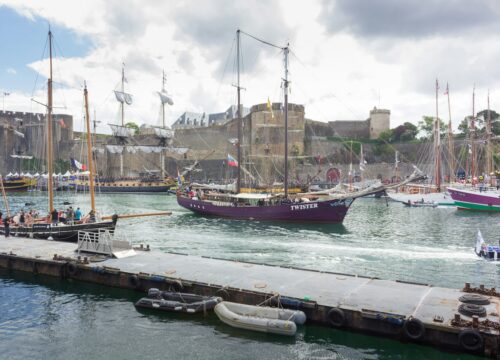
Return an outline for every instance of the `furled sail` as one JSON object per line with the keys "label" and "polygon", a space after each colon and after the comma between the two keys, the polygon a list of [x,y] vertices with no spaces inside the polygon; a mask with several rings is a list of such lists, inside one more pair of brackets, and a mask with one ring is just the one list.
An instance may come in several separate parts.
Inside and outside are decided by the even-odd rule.
{"label": "furled sail", "polygon": [[164,91],[158,92],[158,94],[160,97],[162,104],[166,104],[165,103],[169,105],[173,105],[173,101],[172,96],[167,93],[167,92],[163,90]]}
{"label": "furled sail", "polygon": [[33,159],[33,156],[25,155],[21,155],[11,154],[13,155],[9,155],[13,158],[26,159],[30,160]]}
{"label": "furled sail", "polygon": [[108,124],[110,127],[112,131],[113,136],[122,138],[131,137],[133,134],[134,129],[133,129],[126,127],[112,124]]}
{"label": "furled sail", "polygon": [[124,92],[118,91],[114,91],[115,95],[117,101],[121,103],[126,103],[127,105],[131,105],[132,103],[132,95]]}
{"label": "furled sail", "polygon": [[174,136],[174,131],[169,129],[166,129],[158,127],[155,127],[153,128],[156,136],[160,138],[166,138],[164,139],[173,138]]}

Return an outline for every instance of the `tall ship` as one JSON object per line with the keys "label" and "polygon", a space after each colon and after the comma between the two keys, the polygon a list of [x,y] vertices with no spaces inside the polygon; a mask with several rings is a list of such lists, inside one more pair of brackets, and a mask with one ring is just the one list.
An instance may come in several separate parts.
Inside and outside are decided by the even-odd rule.
{"label": "tall ship", "polygon": [[[473,93],[473,113],[471,121],[469,152],[470,156],[470,167],[469,165],[471,183],[467,184],[447,187],[458,209],[465,210],[495,212],[500,212],[500,170],[495,170],[494,149],[494,140],[499,138],[493,136],[491,114],[489,102],[489,93],[488,96],[488,104],[486,128],[486,140],[482,139],[476,139],[475,133],[474,92]],[[478,170],[477,145],[484,142],[486,143],[486,151],[484,172],[480,176]]]}
{"label": "tall ship", "polygon": [[[109,124],[116,144],[110,145],[105,145],[104,150],[107,154],[108,160],[112,162],[119,160],[119,177],[108,174],[102,174],[96,177],[96,191],[103,193],[166,193],[178,183],[171,177],[167,176],[165,169],[165,153],[178,150],[169,146],[175,133],[165,125],[165,105],[173,105],[172,98],[165,89],[166,76],[163,72],[162,89],[158,93],[161,102],[162,118],[162,126],[151,127],[155,137],[159,140],[156,146],[136,144],[133,138],[133,130],[125,124],[125,105],[131,105],[133,101],[132,94],[125,92],[125,70],[123,66],[120,89],[114,91],[115,97],[120,105],[121,125]],[[136,176],[128,176],[124,171],[124,157],[125,153],[138,154],[142,153],[149,154],[154,153],[159,155],[159,170],[153,170],[145,169]],[[84,176],[76,180],[75,185],[76,190],[80,192],[88,192],[90,184],[88,177]]]}
{"label": "tall ship", "polygon": [[[345,195],[334,195],[323,192],[316,192],[290,194],[289,189],[288,151],[288,115],[289,107],[288,100],[289,84],[288,57],[290,49],[288,45],[284,47],[272,45],[282,50],[284,58],[284,75],[283,79],[284,101],[283,111],[284,127],[284,148],[283,191],[279,193],[270,193],[266,192],[258,193],[242,192],[242,145],[242,125],[240,93],[240,38],[242,31],[238,30],[236,34],[237,44],[236,50],[237,54],[237,130],[238,136],[235,142],[237,149],[237,159],[230,159],[237,167],[236,192],[228,193],[197,190],[190,188],[177,191],[177,201],[179,205],[191,211],[201,215],[233,219],[248,220],[284,221],[312,223],[342,223],[354,200],[358,197],[381,191],[379,187]],[[257,40],[269,45],[270,43]],[[248,35],[255,39],[253,35]]]}
{"label": "tall ship", "polygon": [[[87,137],[87,145],[89,157],[91,210],[88,215],[78,219],[66,219],[62,221],[60,214],[54,206],[53,151],[52,126],[53,94],[52,59],[52,34],[50,30],[48,34],[49,50],[49,73],[47,89],[48,89],[48,98],[46,106],[47,112],[47,120],[46,129],[47,137],[46,146],[48,177],[47,183],[48,193],[48,216],[42,216],[38,218],[27,214],[22,213],[24,222],[20,220],[21,215],[19,215],[19,222],[9,221],[10,235],[14,236],[29,237],[39,239],[49,239],[74,242],[78,241],[78,231],[84,231],[97,232],[103,229],[114,231],[118,216],[113,216],[113,219],[109,221],[100,219],[100,215],[97,211],[95,205],[93,177],[93,170],[92,158],[89,153],[92,151],[88,105],[88,98],[86,86],[84,92],[84,96],[86,113]],[[2,185],[2,193],[7,213],[5,216],[10,219],[14,220],[14,216],[10,213],[7,196]],[[6,230],[5,221],[0,226],[0,234],[5,234]]]}
{"label": "tall ship", "polygon": [[[435,91],[436,101],[436,116],[433,121],[432,142],[429,146],[428,150],[423,153],[431,155],[423,156],[422,163],[432,164],[423,170],[428,174],[426,181],[414,182],[410,182],[403,186],[397,186],[387,193],[390,198],[395,201],[402,202],[408,205],[415,204],[421,204],[447,206],[454,206],[454,201],[447,191],[443,179],[449,183],[454,180],[456,171],[451,115],[449,88],[448,83],[445,94],[447,94],[449,118],[447,136],[447,144],[443,147],[441,136],[441,123],[439,116],[438,96],[439,88],[438,80],[436,79]],[[398,157],[398,153],[396,150],[395,159],[395,179],[399,178],[399,173],[400,161]],[[446,159],[447,165],[446,170],[442,159]]]}

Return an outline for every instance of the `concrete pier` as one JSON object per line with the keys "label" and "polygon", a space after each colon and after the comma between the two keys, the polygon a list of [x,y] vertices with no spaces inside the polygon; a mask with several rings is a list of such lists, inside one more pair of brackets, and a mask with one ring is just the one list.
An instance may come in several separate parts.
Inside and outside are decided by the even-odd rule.
{"label": "concrete pier", "polygon": [[[217,294],[227,300],[250,304],[257,304],[267,300],[274,303],[279,300],[283,306],[302,309],[310,321],[332,327],[349,329],[433,346],[454,351],[473,353],[493,358],[500,355],[500,295],[495,289],[473,288],[468,286],[461,290],[359,276],[302,269],[281,267],[148,250],[144,246],[135,256],[119,259],[97,259],[91,256],[77,258],[76,244],[21,238],[2,238],[0,240],[0,268],[74,279],[111,286],[144,291],[151,287],[209,295]],[[464,305],[468,311],[467,315],[463,315]]]}

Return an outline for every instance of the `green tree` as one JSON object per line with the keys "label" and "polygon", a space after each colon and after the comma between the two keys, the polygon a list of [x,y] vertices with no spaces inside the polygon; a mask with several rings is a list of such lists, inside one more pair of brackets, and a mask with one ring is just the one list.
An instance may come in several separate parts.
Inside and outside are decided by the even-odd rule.
{"label": "green tree", "polygon": [[[486,109],[477,113],[476,116],[475,121],[476,135],[480,136],[486,133],[486,126],[488,118],[488,110]],[[490,109],[490,115],[492,123],[492,133],[495,135],[500,135],[500,115],[495,111]],[[463,119],[459,125],[458,129],[460,135],[464,136],[468,135],[471,121],[471,116],[468,116]]]}
{"label": "green tree", "polygon": [[394,131],[391,129],[381,132],[378,138],[379,142],[382,143],[390,143],[394,141]]}
{"label": "green tree", "polygon": [[138,125],[134,122],[127,122],[125,125],[125,127],[129,128],[134,130],[134,135],[138,135],[140,131],[140,129]]}
{"label": "green tree", "polygon": [[[429,116],[423,116],[422,120],[418,123],[418,127],[419,133],[421,133],[422,134],[421,139],[428,139],[432,138],[433,134],[434,125],[435,117]],[[440,136],[443,137],[447,130],[447,128],[442,119],[439,119],[440,127]]]}

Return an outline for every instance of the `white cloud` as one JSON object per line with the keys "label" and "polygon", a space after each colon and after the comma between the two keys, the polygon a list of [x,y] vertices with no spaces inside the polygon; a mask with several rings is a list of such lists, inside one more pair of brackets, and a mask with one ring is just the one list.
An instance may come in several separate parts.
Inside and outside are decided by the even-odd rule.
{"label": "white cloud", "polygon": [[6,72],[11,75],[16,75],[17,73],[17,71],[13,68],[8,68],[7,67]]}
{"label": "white cloud", "polygon": [[[166,70],[168,90],[174,95],[174,106],[168,109],[168,124],[172,123],[183,111],[217,112],[235,103],[234,48],[232,57],[228,57],[237,27],[273,43],[283,44],[289,41],[293,52],[290,59],[291,92],[290,101],[306,105],[307,117],[323,121],[339,119],[365,119],[373,106],[388,108],[392,111],[392,127],[407,121],[417,123],[421,116],[434,113],[434,78],[450,82],[452,98],[452,113],[456,123],[470,112],[470,92],[474,82],[484,92],[478,92],[478,103],[488,88],[492,89],[492,108],[500,107],[493,90],[500,87],[499,75],[496,66],[499,44],[495,34],[487,31],[494,23],[483,25],[470,21],[464,30],[454,25],[452,31],[442,23],[434,29],[432,20],[421,24],[418,17],[412,17],[409,25],[402,34],[382,23],[392,16],[384,8],[376,13],[379,21],[365,11],[357,17],[358,8],[343,1],[334,2],[333,11],[320,0],[306,2],[281,0],[247,2],[186,0],[176,2],[127,0],[94,0],[82,2],[56,0],[40,1],[2,1],[30,20],[40,17],[91,38],[94,44],[84,57],[55,60],[55,81],[65,89],[55,93],[55,103],[65,105],[67,112],[73,114],[77,123],[81,117],[83,80],[87,81],[92,109],[96,109],[98,119],[102,121],[99,130],[104,131],[107,123],[118,122],[119,111],[112,92],[119,84],[122,63],[126,64],[128,82],[125,89],[134,95],[134,104],[126,109],[126,120],[159,125],[159,100],[155,91],[160,89],[162,70]],[[282,58],[277,49],[268,48],[244,36],[243,40],[244,70],[242,77],[243,101],[246,106],[267,101],[280,101],[280,82],[283,75]],[[16,94],[16,104],[20,110],[32,109],[31,94],[24,94],[25,102],[19,101],[23,94]],[[47,74],[48,64],[46,60],[28,64],[42,75]],[[40,85],[37,97],[45,99],[44,93]],[[443,97],[441,107],[446,115],[446,104]],[[457,11],[457,17],[461,19],[464,12]],[[343,11],[341,18],[335,9]]]}

